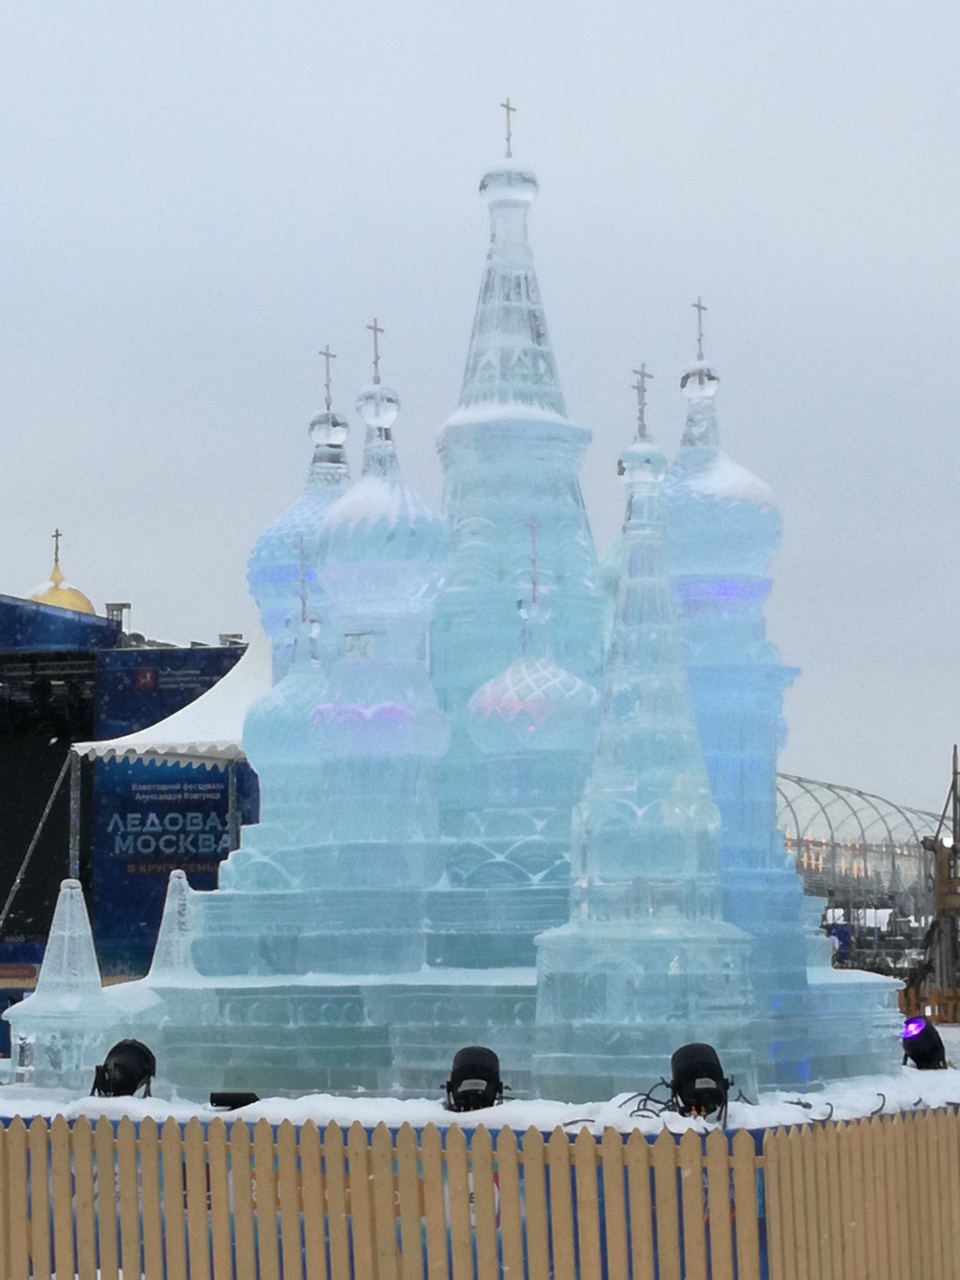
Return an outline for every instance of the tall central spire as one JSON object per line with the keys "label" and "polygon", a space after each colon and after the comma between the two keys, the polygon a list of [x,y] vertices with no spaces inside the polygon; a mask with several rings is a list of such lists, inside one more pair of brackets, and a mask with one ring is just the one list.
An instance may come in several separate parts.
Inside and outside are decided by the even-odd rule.
{"label": "tall central spire", "polygon": [[562,417],[566,415],[527,234],[527,212],[539,189],[534,173],[508,160],[487,172],[481,180],[480,191],[489,206],[491,230],[486,267],[478,299],[460,399],[460,412],[481,405],[522,405]]}

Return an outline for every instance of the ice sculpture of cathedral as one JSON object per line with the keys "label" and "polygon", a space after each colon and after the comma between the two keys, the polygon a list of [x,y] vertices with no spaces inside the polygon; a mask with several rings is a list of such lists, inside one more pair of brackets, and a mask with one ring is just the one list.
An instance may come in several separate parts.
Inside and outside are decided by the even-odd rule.
{"label": "ice sculpture of cathedral", "polygon": [[[642,433],[621,459],[629,497],[623,536],[608,561],[610,647],[604,663],[603,591],[577,475],[591,433],[566,417],[525,226],[538,183],[528,168],[508,162],[487,171],[481,183],[492,230],[458,408],[439,433],[445,488],[442,516],[405,485],[394,445],[398,398],[375,376],[356,404],[366,429],[362,477],[350,487],[343,449],[347,423],[327,406],[310,427],[316,449],[305,495],[257,541],[248,580],[274,647],[274,687],[248,714],[243,743],[261,781],[261,815],[221,867],[219,890],[200,894],[173,872],[151,972],[142,981],[101,990],[78,886],[67,882],[37,993],[11,1013],[27,1073],[91,1072],[105,1036],[144,1038],[157,1054],[159,1081],[198,1098],[214,1087],[295,1092],[323,1089],[438,1091],[457,1047],[478,1042],[494,1045],[511,1085],[578,1099],[652,1085],[682,1040],[711,1040],[740,1083],[790,1083],[890,1066],[892,983],[828,983],[776,825],[775,774],[783,687],[792,677],[765,636],[762,608],[780,523],[767,489],[719,451],[713,403],[716,375],[702,360],[685,373],[688,427],[674,468]],[[82,996],[94,1015],[84,1028],[71,1012]]]}

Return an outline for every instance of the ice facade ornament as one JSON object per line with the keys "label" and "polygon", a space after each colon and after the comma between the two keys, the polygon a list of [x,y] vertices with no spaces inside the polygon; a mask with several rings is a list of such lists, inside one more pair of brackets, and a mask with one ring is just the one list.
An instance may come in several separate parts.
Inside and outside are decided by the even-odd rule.
{"label": "ice facade ornament", "polygon": [[600,726],[593,764],[574,814],[572,891],[569,922],[538,937],[537,1045],[533,1070],[540,1094],[572,1100],[608,1096],[669,1073],[670,1055],[679,1043],[708,1040],[748,1086],[753,1076],[747,1029],[753,1010],[747,967],[750,937],[721,918],[719,819],[710,791],[692,711],[659,510],[659,492],[668,463],[655,443],[643,437],[626,449],[621,465],[628,496],[612,635],[605,665]]}

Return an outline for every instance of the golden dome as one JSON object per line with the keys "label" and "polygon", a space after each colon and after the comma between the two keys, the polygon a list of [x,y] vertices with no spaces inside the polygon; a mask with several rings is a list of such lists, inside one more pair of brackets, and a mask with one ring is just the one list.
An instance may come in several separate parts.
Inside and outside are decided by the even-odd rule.
{"label": "golden dome", "polygon": [[87,614],[95,615],[96,611],[91,601],[79,590],[65,581],[57,559],[55,559],[50,579],[38,587],[29,598],[34,602]]}

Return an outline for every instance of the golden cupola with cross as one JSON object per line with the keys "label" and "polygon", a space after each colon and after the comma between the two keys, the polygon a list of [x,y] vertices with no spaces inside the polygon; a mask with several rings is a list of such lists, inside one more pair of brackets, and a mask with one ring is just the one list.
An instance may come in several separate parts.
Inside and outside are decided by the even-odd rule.
{"label": "golden cupola with cross", "polygon": [[54,564],[49,579],[38,587],[29,597],[32,602],[92,615],[96,614],[95,607],[85,594],[66,580],[60,567],[59,546],[62,535],[58,528],[53,535],[55,546]]}

